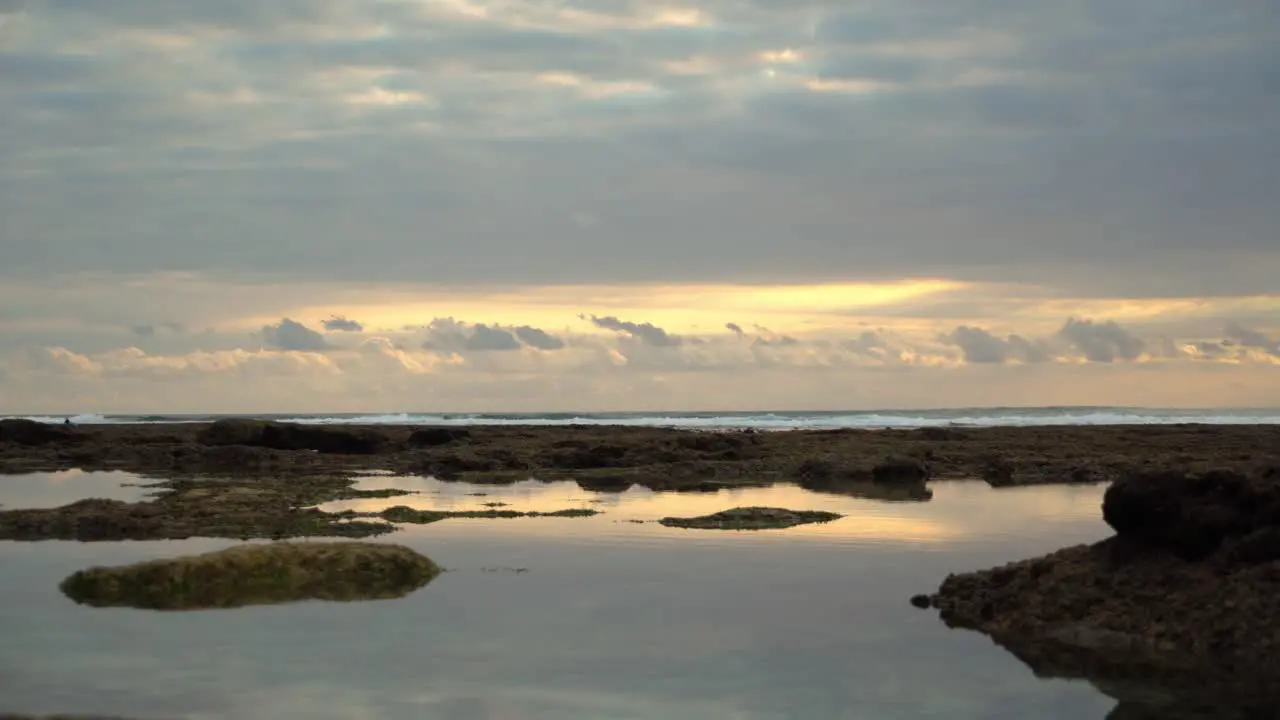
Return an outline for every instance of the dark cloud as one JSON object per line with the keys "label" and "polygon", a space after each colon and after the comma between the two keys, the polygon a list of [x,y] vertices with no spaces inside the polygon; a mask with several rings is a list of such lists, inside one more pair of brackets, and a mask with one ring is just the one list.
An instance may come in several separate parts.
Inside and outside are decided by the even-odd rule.
{"label": "dark cloud", "polygon": [[133,334],[141,338],[147,338],[154,337],[156,333],[156,327],[152,325],[136,325],[131,328]]}
{"label": "dark cloud", "polygon": [[550,351],[563,349],[566,343],[560,338],[541,329],[528,326],[519,326],[514,329],[516,337],[525,344],[536,349]]}
{"label": "dark cloud", "polygon": [[1042,340],[1030,340],[1014,333],[1004,338],[998,337],[981,327],[959,326],[952,332],[941,339],[960,348],[966,362],[981,364],[1003,363],[1013,361],[1032,363],[1048,362],[1053,356],[1051,348]]}
{"label": "dark cloud", "polygon": [[1263,333],[1243,326],[1234,322],[1228,324],[1225,330],[1225,335],[1228,343],[1249,348],[1261,349],[1274,355],[1280,356],[1280,339],[1274,339]]}
{"label": "dark cloud", "polygon": [[1054,355],[1052,348],[1043,340],[1030,340],[1012,333],[1006,340],[1012,355],[1016,359],[1029,363],[1039,363],[1052,361]]}
{"label": "dark cloud", "polygon": [[682,338],[668,333],[663,329],[650,323],[637,323],[621,320],[613,316],[599,317],[592,315],[583,317],[598,327],[630,336],[648,345],[656,347],[675,347],[682,344]]}
{"label": "dark cloud", "polygon": [[266,345],[282,350],[299,351],[322,351],[330,347],[323,335],[292,319],[284,318],[278,324],[263,326],[262,331],[262,339]]}
{"label": "dark cloud", "polygon": [[511,332],[495,326],[491,327],[484,324],[476,324],[473,329],[471,335],[466,339],[465,349],[472,351],[507,351],[520,349],[521,344]]}
{"label": "dark cloud", "polygon": [[1010,349],[1008,343],[1004,340],[994,336],[984,329],[960,325],[946,339],[953,344],[960,347],[964,355],[966,362],[977,363],[1004,363],[1010,356]]}
{"label": "dark cloud", "polygon": [[[473,324],[448,318],[436,318],[427,327],[427,339],[420,345],[423,349],[445,352],[470,352],[515,351],[523,347],[518,337],[526,336],[550,349],[559,349],[551,346],[559,339],[544,333],[545,337],[539,337],[537,328],[526,327],[510,329],[482,323]],[[537,348],[532,342],[525,342]]]}
{"label": "dark cloud", "polygon": [[[1280,148],[1272,129],[1280,112],[1280,17],[1267,0],[1220,4],[1150,0],[1065,6],[972,0],[938,3],[700,3],[710,24],[695,29],[654,25],[646,3],[594,2],[580,6],[610,17],[586,23],[543,3],[521,3],[486,17],[462,17],[444,5],[323,0],[258,1],[45,0],[28,4],[22,33],[7,29],[0,61],[0,107],[5,108],[0,189],[2,275],[35,277],[78,272],[200,271],[306,280],[527,283],[658,281],[790,282],[889,278],[915,274],[1061,285],[1080,293],[1170,296],[1267,292],[1280,258],[1272,190],[1280,183]],[[708,72],[673,74],[670,65],[697,55],[708,62]],[[760,53],[791,47],[792,62],[765,62]]]}
{"label": "dark cloud", "polygon": [[1200,341],[1190,344],[1196,355],[1202,359],[1212,359],[1226,356],[1230,351],[1224,344],[1216,342],[1206,341]]}
{"label": "dark cloud", "polygon": [[731,322],[726,323],[724,327],[735,335],[741,337],[745,334],[743,329],[738,324]]}
{"label": "dark cloud", "polygon": [[1086,319],[1070,318],[1059,332],[1059,336],[1068,342],[1085,356],[1091,362],[1109,363],[1118,360],[1136,360],[1146,348],[1146,343],[1123,328],[1113,321],[1099,323]]}
{"label": "dark cloud", "polygon": [[852,352],[860,354],[874,354],[878,351],[882,351],[887,350],[888,346],[887,342],[883,336],[879,333],[871,330],[866,330],[859,334],[859,336],[844,343],[844,347]]}
{"label": "dark cloud", "polygon": [[322,322],[323,327],[328,331],[351,332],[363,332],[364,326],[359,322],[348,319],[343,316],[334,316]]}

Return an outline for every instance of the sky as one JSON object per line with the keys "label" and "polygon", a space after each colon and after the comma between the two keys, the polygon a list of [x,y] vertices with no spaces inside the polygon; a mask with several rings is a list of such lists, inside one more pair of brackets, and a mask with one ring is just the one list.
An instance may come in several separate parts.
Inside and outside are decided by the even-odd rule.
{"label": "sky", "polygon": [[1017,405],[1280,406],[1280,11],[1272,0],[1084,0],[1068,3],[890,0],[652,2],[648,0],[0,0],[0,413],[858,409]]}

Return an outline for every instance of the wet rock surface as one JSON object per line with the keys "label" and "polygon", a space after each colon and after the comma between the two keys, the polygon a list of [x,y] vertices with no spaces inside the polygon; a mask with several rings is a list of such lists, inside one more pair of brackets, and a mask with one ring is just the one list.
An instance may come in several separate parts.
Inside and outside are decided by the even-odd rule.
{"label": "wet rock surface", "polygon": [[283,542],[243,545],[216,552],[109,568],[92,568],[74,573],[62,582],[60,589],[76,603],[98,607],[126,607],[161,610],[193,610],[295,602],[307,600],[348,601],[401,598],[426,584],[442,571],[433,561],[409,548],[392,544],[349,542],[304,543]]}
{"label": "wet rock surface", "polygon": [[947,577],[931,600],[949,626],[981,631],[1007,647],[1070,658],[1078,666],[1126,671],[1154,684],[1176,684],[1177,678],[1233,676],[1241,673],[1268,677],[1280,687],[1280,503],[1276,474],[1267,470],[1250,475],[1225,470],[1200,473],[1137,473],[1115,482],[1105,495],[1102,513],[1117,534],[1099,543],[1066,548],[1052,554],[988,570]]}
{"label": "wet rock surface", "polygon": [[840,514],[821,511],[792,510],[781,508],[757,507],[739,507],[703,516],[686,518],[672,517],[663,518],[658,522],[664,526],[693,529],[745,530],[782,529],[805,524],[830,522],[842,518]]}

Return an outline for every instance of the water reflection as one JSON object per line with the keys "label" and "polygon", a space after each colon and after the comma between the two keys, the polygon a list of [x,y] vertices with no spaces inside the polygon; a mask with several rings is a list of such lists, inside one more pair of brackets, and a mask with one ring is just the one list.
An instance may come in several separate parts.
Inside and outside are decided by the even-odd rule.
{"label": "water reflection", "polygon": [[65,470],[54,472],[28,473],[13,475],[0,475],[0,508],[5,510],[54,508],[91,498],[136,502],[146,500],[153,491],[141,486],[154,482],[130,473],[120,472],[92,472],[80,470]]}
{"label": "water reflection", "polygon": [[846,517],[830,523],[790,528],[782,531],[793,541],[932,546],[958,542],[1005,543],[1009,539],[1082,527],[1103,529],[1099,515],[1101,487],[1061,486],[994,491],[981,482],[935,482],[933,492],[946,504],[872,501],[854,493],[815,492],[790,484],[699,493],[656,492],[639,486],[604,494],[582,489],[576,482],[530,480],[507,485],[477,485],[420,477],[378,477],[358,480],[356,488],[371,490],[396,488],[414,491],[415,495],[387,498],[344,500],[321,505],[322,511],[378,512],[400,504],[420,510],[483,510],[493,503],[503,503],[502,509],[545,512],[574,508],[601,510],[599,517],[568,520],[536,519],[501,524],[483,520],[447,520],[434,533],[477,532],[476,523],[485,523],[483,532],[562,537],[590,536],[593,542],[665,540],[688,536],[687,531],[656,525],[661,518],[701,516],[735,507],[756,506],[834,512]]}
{"label": "water reflection", "polygon": [[1190,664],[1178,669],[1164,668],[1158,671],[1129,662],[1111,661],[1105,656],[1058,645],[1042,643],[1004,644],[1005,649],[1024,663],[1039,677],[1087,681],[1100,692],[1117,701],[1107,720],[1268,720],[1280,716],[1280,672],[1254,667],[1233,667]]}
{"label": "water reflection", "polygon": [[[458,720],[645,718],[768,720],[787,718],[989,718],[1102,719],[1115,703],[1086,683],[1040,680],[1010,655],[977,634],[950,632],[932,615],[909,607],[908,596],[933,589],[948,572],[981,568],[1107,534],[1097,512],[1101,488],[1049,488],[996,492],[978,484],[938,483],[929,503],[883,503],[783,486],[705,494],[657,494],[639,487],[606,496],[566,483],[484,487],[401,477],[363,481],[419,490],[422,495],[347,503],[351,509],[374,510],[393,504],[465,509],[500,500],[519,510],[551,510],[608,499],[604,516],[578,519],[451,520],[403,529],[386,540],[411,547],[452,571],[427,591],[386,603],[314,603],[246,607],[223,613],[159,613],[81,608],[59,595],[57,583],[76,569],[219,549],[232,543],[202,540],[160,543],[0,545],[0,710],[30,713],[77,712],[139,717],[214,718],[442,718]],[[648,520],[755,504],[842,512],[847,518],[825,525],[749,534],[700,533],[664,528]],[[528,572],[483,572],[494,567],[526,567]]]}

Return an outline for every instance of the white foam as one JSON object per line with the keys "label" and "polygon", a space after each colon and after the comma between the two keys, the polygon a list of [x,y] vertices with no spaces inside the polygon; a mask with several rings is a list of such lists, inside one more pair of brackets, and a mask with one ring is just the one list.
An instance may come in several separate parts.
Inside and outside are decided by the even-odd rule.
{"label": "white foam", "polygon": [[[566,414],[562,413],[509,415],[499,414],[422,414],[400,413],[357,415],[303,415],[271,418],[287,422],[318,425],[333,424],[464,426],[481,425],[511,426],[518,425],[545,426],[585,425],[593,426],[665,427],[715,430],[732,429],[772,430],[865,428],[870,429],[907,429],[929,427],[993,427],[1206,424],[1211,425],[1280,424],[1280,410],[1174,410],[1115,408],[1042,408],[996,409],[928,410],[905,412],[790,413],[672,413]],[[152,417],[117,415],[81,414],[70,417],[74,424],[89,425],[105,423],[132,424],[209,421],[211,416],[186,416]],[[31,420],[61,424],[67,416],[25,416]]]}

